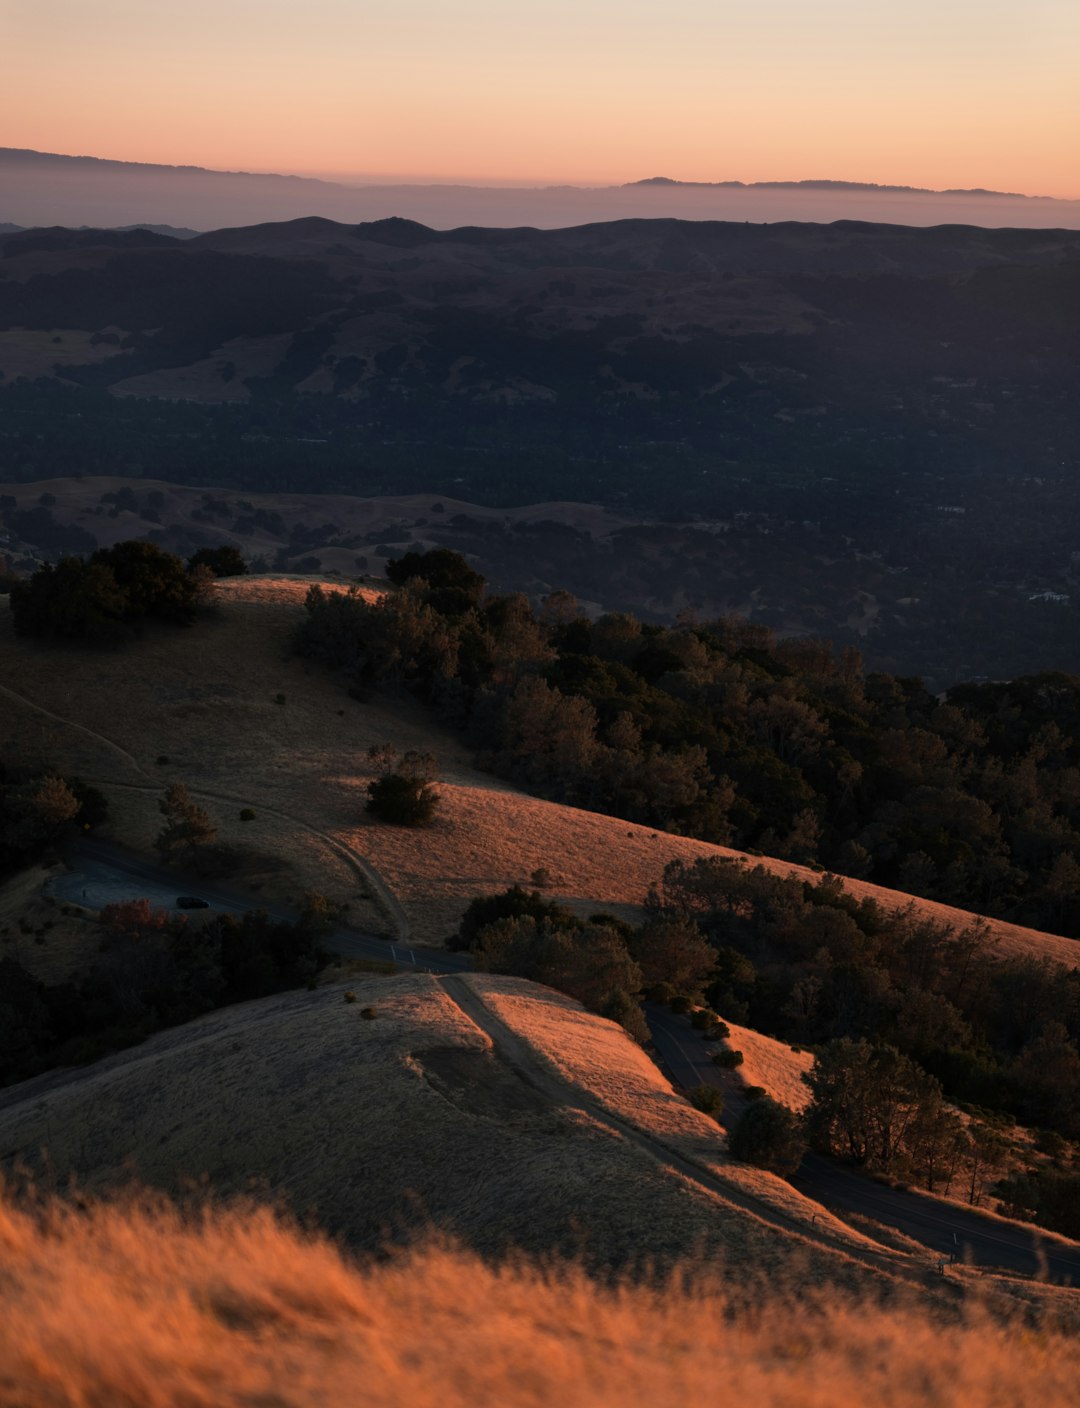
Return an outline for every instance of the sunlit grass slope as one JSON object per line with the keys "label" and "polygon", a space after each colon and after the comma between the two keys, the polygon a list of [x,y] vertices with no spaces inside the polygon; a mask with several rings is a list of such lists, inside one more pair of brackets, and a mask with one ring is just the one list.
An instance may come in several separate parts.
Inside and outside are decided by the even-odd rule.
{"label": "sunlit grass slope", "polygon": [[[530,797],[472,767],[469,749],[408,700],[354,700],[318,666],[291,654],[309,580],[253,576],[221,583],[219,615],[190,632],[149,635],[125,652],[57,650],[13,637],[9,614],[0,610],[0,659],[12,665],[0,682],[17,693],[0,695],[0,732],[21,755],[51,761],[104,783],[114,809],[117,833],[148,849],[161,824],[156,803],[166,783],[178,779],[199,795],[227,841],[264,857],[251,871],[266,895],[295,899],[306,886],[353,900],[356,920],[371,925],[387,921],[357,900],[355,873],[342,859],[349,851],[373,865],[399,900],[413,937],[437,943],[453,930],[471,897],[516,883],[528,885],[534,870],[549,871],[548,894],[587,913],[604,906],[631,918],[668,861],[741,853]],[[365,812],[369,746],[386,744],[435,751],[440,761],[442,805],[434,827],[421,832],[375,824]],[[1080,967],[1080,943],[991,919],[987,935],[1004,953],[1037,955]],[[894,909],[911,903],[926,917],[962,927],[972,920],[966,912],[850,879],[849,891]],[[781,860],[753,860],[778,874],[817,879],[814,873]],[[238,822],[242,806],[256,810],[255,823]]]}
{"label": "sunlit grass slope", "polygon": [[941,1320],[917,1305],[787,1293],[726,1275],[723,1265],[691,1268],[665,1284],[596,1284],[573,1265],[485,1262],[452,1247],[427,1247],[381,1263],[356,1266],[321,1236],[304,1234],[263,1208],[181,1211],[145,1202],[75,1211],[55,1205],[35,1214],[0,1203],[0,1403],[38,1408],[312,1408],[326,1403],[411,1408],[609,1408],[651,1408],[722,1401],[766,1408],[926,1407],[1011,1408],[1075,1402],[1080,1340],[1044,1322],[1037,1329],[973,1310]]}

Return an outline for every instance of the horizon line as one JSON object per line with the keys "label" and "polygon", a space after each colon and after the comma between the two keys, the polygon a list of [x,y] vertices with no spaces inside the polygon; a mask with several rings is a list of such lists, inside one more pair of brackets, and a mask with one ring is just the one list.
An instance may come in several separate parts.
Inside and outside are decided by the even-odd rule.
{"label": "horizon line", "polygon": [[610,180],[576,181],[534,178],[486,177],[436,178],[395,173],[364,175],[330,175],[311,172],[214,167],[191,163],[140,161],[82,153],[60,153],[33,148],[0,146],[0,155],[100,163],[104,165],[205,174],[213,176],[261,178],[329,185],[344,189],[411,187],[418,188],[517,190],[521,191],[576,190],[587,191],[632,189],[636,187],[747,190],[779,189],[856,190],[879,194],[990,198],[1052,202],[1078,201],[1080,196],[1057,196],[974,187],[935,187],[844,178],[810,177],[767,178],[747,181],[737,178],[709,179],[653,176],[624,181]]}

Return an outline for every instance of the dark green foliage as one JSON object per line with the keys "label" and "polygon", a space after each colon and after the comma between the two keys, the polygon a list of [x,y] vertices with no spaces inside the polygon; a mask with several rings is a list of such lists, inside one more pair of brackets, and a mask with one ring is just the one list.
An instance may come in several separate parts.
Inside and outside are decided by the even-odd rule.
{"label": "dark green foliage", "polygon": [[239,819],[243,822],[250,822],[256,820],[256,812],[250,808],[242,808],[239,814]]}
{"label": "dark green foliage", "polygon": [[944,1105],[940,1083],[900,1052],[887,1044],[844,1039],[829,1043],[819,1051],[814,1067],[803,1076],[814,1097],[807,1115],[807,1134],[816,1149],[845,1158],[872,1171],[901,1174],[920,1158],[931,1158],[929,1182],[932,1189],[934,1161],[942,1157],[942,1145],[956,1140],[962,1131],[957,1118]]}
{"label": "dark green foliage", "polygon": [[69,781],[49,772],[32,772],[26,769],[5,767],[0,763],[0,875],[30,865],[39,859],[75,826],[93,825],[103,819],[107,809],[105,799],[97,790],[75,780]]}
{"label": "dark green foliage", "polygon": [[377,1009],[370,1006],[368,1006],[361,1009],[360,1015],[363,1020],[374,1020],[377,1016]]}
{"label": "dark green foliage", "polygon": [[741,1050],[726,1048],[714,1052],[712,1059],[713,1063],[722,1069],[736,1069],[744,1063],[744,1054]]}
{"label": "dark green foliage", "polygon": [[447,946],[458,951],[472,948],[482,930],[501,920],[525,917],[555,925],[573,926],[577,921],[571,911],[553,901],[546,900],[536,891],[527,891],[517,885],[496,894],[478,897],[471,901],[464,912],[457,933]]}
{"label": "dark green foliage", "polygon": [[707,1084],[699,1084],[688,1091],[688,1097],[694,1107],[710,1115],[718,1121],[723,1111],[725,1103],[723,1093],[717,1087]]}
{"label": "dark green foliage", "polygon": [[888,912],[851,896],[833,876],[809,882],[779,877],[762,868],[716,859],[670,864],[648,904],[652,914],[694,922],[715,947],[717,977],[706,991],[711,1004],[757,1028],[799,1046],[843,1038],[887,1041],[936,1077],[953,1098],[996,1109],[1072,1137],[1080,1131],[1080,973],[1047,961],[999,956],[980,922],[960,932],[922,919],[912,912]]}
{"label": "dark green foliage", "polygon": [[14,584],[10,596],[15,628],[19,634],[43,638],[112,643],[122,641],[139,622],[149,618],[184,624],[193,620],[200,598],[199,583],[176,557],[147,542],[133,540],[95,551],[88,559],[64,558],[56,565],[46,564],[25,581]]}
{"label": "dark green foliage", "polygon": [[759,1093],[736,1120],[729,1133],[728,1150],[734,1158],[785,1176],[794,1173],[801,1161],[806,1145],[802,1123],[792,1111],[768,1097],[758,1088]]}
{"label": "dark green foliage", "polygon": [[213,548],[205,547],[200,549],[188,560],[187,567],[189,572],[193,572],[200,567],[208,568],[216,577],[222,578],[243,575],[247,573],[247,565],[241,552],[230,544]]}
{"label": "dark green foliage", "polygon": [[163,860],[179,858],[191,862],[202,847],[207,847],[216,839],[217,831],[208,814],[192,801],[185,786],[180,783],[172,783],[159,803],[159,810],[165,819],[165,825],[154,842]]}
{"label": "dark green foliage", "polygon": [[222,1005],[310,984],[325,961],[315,933],[305,925],[276,923],[261,912],[218,916],[196,926],[153,909],[146,900],[107,906],[101,915],[103,936],[100,952],[89,972],[76,983],[47,986],[36,981],[13,959],[0,960],[0,1084],[20,1080],[52,1067],[93,1059],[138,1041],[160,1029],[189,1020]]}
{"label": "dark green foliage", "polygon": [[500,894],[476,898],[469,906],[450,948],[468,948],[478,969],[522,977],[557,989],[579,1000],[587,1008],[618,1023],[644,1045],[650,1038],[639,1000],[643,976],[629,949],[625,926],[601,914],[583,923],[570,911],[516,886]]}
{"label": "dark green foliage", "polygon": [[522,596],[484,596],[481,581],[461,559],[450,552],[408,555],[392,567],[401,589],[378,602],[312,589],[300,648],[342,671],[356,688],[406,688],[427,701],[478,744],[482,764],[544,796],[680,833],[853,874],[938,900],[1067,933],[1080,933],[1080,806],[1069,779],[1080,765],[1080,678],[1051,674],[1003,685],[958,687],[943,704],[917,681],[863,673],[858,655],[809,640],[776,641],[765,627],[732,618],[692,626],[656,627],[619,614],[592,622],[553,608],[536,615]]}
{"label": "dark green foliage", "polygon": [[1080,1173],[1043,1169],[1003,1180],[993,1189],[1007,1215],[1038,1223],[1071,1238],[1080,1238]]}
{"label": "dark green foliage", "polygon": [[707,1008],[697,1008],[691,1015],[691,1025],[694,1029],[703,1031],[715,1026],[719,1020],[716,1013]]}
{"label": "dark green foliage", "polygon": [[621,936],[607,926],[536,919],[530,916],[520,916],[491,923],[480,931],[471,950],[475,966],[484,971],[514,975],[555,988],[574,997],[591,1010],[601,1012],[625,1010],[624,996],[640,993],[641,975]]}
{"label": "dark green foliage", "polygon": [[380,820],[395,825],[410,827],[421,827],[431,824],[435,817],[440,795],[428,783],[401,774],[391,773],[368,784],[368,800],[366,809]]}
{"label": "dark green foliage", "polygon": [[599,1015],[617,1023],[642,1045],[650,1043],[651,1037],[644,1013],[639,1002],[624,989],[613,989],[597,1008]]}
{"label": "dark green foliage", "polygon": [[426,584],[426,601],[441,613],[452,616],[462,615],[478,603],[483,594],[486,583],[483,577],[472,569],[460,555],[447,549],[437,549],[426,552],[409,552],[399,559],[388,561],[385,573],[391,582],[399,586],[411,581],[420,581]]}

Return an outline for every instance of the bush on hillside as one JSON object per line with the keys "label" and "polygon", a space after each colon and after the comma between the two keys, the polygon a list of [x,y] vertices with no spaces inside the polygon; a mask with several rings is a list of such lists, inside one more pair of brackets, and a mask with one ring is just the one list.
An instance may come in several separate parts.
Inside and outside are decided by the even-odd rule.
{"label": "bush on hillside", "polygon": [[379,774],[367,787],[368,796],[367,811],[387,823],[409,827],[423,827],[434,821],[440,795],[431,785],[437,773],[437,759],[430,752],[408,751],[402,755],[391,746],[369,748],[368,761]]}
{"label": "bush on hillside", "polygon": [[431,824],[435,817],[439,801],[439,794],[429,783],[397,773],[391,773],[370,783],[367,788],[368,794],[367,811],[386,823],[408,827],[421,827]]}
{"label": "bush on hillside", "polygon": [[248,569],[242,553],[235,547],[227,545],[213,548],[209,547],[200,548],[188,561],[187,566],[189,573],[201,567],[209,569],[215,577],[221,578],[245,575]]}
{"label": "bush on hillside", "polygon": [[689,1090],[688,1097],[692,1105],[696,1108],[718,1120],[723,1112],[725,1102],[723,1092],[713,1085],[705,1084],[700,1084]]}
{"label": "bush on hillside", "polygon": [[732,1156],[740,1160],[785,1176],[792,1174],[798,1168],[806,1148],[806,1140],[801,1120],[788,1108],[770,1098],[762,1091],[736,1120],[729,1134],[728,1149]]}
{"label": "bush on hillside", "polygon": [[576,922],[573,912],[553,901],[545,900],[536,890],[527,891],[517,884],[502,892],[473,899],[464,912],[456,934],[449,939],[447,945],[451,950],[460,951],[472,948],[481,931],[499,920],[526,917],[556,925],[573,926]]}

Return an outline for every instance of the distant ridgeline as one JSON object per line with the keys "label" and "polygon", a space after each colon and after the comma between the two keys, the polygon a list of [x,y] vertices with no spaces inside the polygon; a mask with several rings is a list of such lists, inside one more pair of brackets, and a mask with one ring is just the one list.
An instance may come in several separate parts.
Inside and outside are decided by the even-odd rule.
{"label": "distant ridgeline", "polygon": [[1080,679],[1059,673],[952,689],[942,702],[918,681],[865,672],[857,652],[806,639],[775,640],[769,630],[737,618],[661,628],[620,613],[589,622],[566,592],[551,593],[537,612],[523,595],[489,596],[484,580],[454,553],[441,550],[391,561],[388,573],[399,589],[376,601],[311,588],[298,648],[337,670],[354,690],[400,687],[419,696],[478,747],[483,765],[541,795],[671,831],[831,869],[916,895],[1080,937]]}

